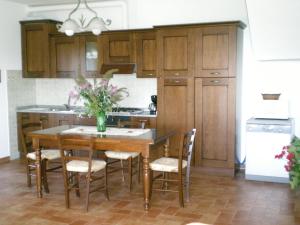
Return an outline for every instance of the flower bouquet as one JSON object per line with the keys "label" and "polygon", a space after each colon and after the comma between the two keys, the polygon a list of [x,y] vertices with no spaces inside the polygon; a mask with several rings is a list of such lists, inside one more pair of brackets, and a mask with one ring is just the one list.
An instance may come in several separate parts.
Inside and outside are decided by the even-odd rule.
{"label": "flower bouquet", "polygon": [[125,87],[119,88],[109,83],[113,73],[118,72],[115,68],[105,73],[103,78],[99,82],[94,77],[93,84],[88,81],[84,76],[79,76],[75,81],[77,85],[73,88],[75,89],[70,92],[69,96],[77,102],[79,99],[83,100],[86,112],[89,116],[95,116],[97,120],[97,131],[102,132],[106,131],[106,119],[107,113],[112,111],[113,107],[118,107],[118,102],[129,96],[127,89]]}
{"label": "flower bouquet", "polygon": [[298,137],[294,137],[292,141],[290,146],[284,146],[280,154],[275,155],[275,158],[278,159],[286,158],[287,162],[285,166],[284,167],[287,172],[289,172],[290,178],[290,184],[292,189],[294,189],[300,186],[300,140]]}

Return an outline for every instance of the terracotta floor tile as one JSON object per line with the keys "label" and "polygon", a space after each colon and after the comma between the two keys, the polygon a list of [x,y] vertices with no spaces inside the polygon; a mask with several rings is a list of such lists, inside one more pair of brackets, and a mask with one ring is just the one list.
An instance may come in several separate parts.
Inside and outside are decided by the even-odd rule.
{"label": "terracotta floor tile", "polygon": [[81,197],[77,198],[74,192],[71,193],[71,209],[65,209],[63,181],[60,174],[49,174],[48,178],[49,182],[50,194],[45,194],[43,199],[36,198],[35,180],[31,188],[26,187],[26,179],[24,165],[15,161],[10,163],[0,165],[0,225],[142,225],[181,225],[196,222],[207,225],[217,224],[224,225],[300,225],[300,192],[290,190],[288,185],[262,182],[245,181],[240,175],[234,178],[215,176],[199,175],[191,177],[190,202],[185,204],[184,208],[179,208],[178,193],[165,193],[153,192],[150,212],[143,211],[143,187],[134,182],[132,193],[128,191],[128,187],[120,179],[121,174],[111,175],[109,182],[110,201],[107,201],[103,193],[93,193],[90,198],[89,212],[85,212],[85,194],[84,183],[81,184]]}

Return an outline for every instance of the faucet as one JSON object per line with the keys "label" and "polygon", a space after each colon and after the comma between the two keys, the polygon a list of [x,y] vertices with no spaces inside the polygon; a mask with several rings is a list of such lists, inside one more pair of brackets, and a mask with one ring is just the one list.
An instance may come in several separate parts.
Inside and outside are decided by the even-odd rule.
{"label": "faucet", "polygon": [[67,104],[64,104],[64,105],[67,111],[68,109],[68,111],[71,110],[71,103],[70,105],[71,100],[71,96],[69,96],[68,99]]}

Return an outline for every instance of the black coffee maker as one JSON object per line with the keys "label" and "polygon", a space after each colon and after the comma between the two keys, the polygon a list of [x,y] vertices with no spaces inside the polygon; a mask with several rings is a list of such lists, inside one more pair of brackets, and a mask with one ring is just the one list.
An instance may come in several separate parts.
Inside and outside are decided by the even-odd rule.
{"label": "black coffee maker", "polygon": [[157,95],[152,95],[151,98],[152,103],[150,103],[148,109],[149,107],[150,113],[151,114],[156,114],[157,106]]}

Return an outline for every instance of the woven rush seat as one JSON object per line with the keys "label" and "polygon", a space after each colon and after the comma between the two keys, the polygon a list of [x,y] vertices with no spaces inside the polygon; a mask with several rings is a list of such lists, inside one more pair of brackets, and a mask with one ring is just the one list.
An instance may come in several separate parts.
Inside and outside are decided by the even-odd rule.
{"label": "woven rush seat", "polygon": [[[87,161],[75,160],[70,160],[66,165],[66,167],[67,171],[76,172],[80,172],[84,173],[88,172],[88,168],[89,164]],[[105,168],[106,164],[106,162],[102,160],[92,160],[91,171],[92,172],[96,172],[101,170]]]}
{"label": "woven rush seat", "polygon": [[[178,172],[178,159],[174,158],[164,157],[162,157],[150,163],[150,168],[155,171],[168,172]],[[187,162],[186,160],[182,160],[182,168],[184,168],[187,166]]]}
{"label": "woven rush seat", "polygon": [[131,157],[134,158],[138,156],[140,154],[137,152],[128,152],[112,151],[105,151],[105,153],[106,157],[114,159],[126,160]]}
{"label": "woven rush seat", "polygon": [[[46,150],[42,150],[41,153],[41,159],[53,160],[56,159],[60,158],[60,150],[56,149],[48,149]],[[27,154],[26,157],[32,160],[36,160],[36,154],[35,152],[31,152]]]}

